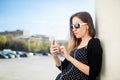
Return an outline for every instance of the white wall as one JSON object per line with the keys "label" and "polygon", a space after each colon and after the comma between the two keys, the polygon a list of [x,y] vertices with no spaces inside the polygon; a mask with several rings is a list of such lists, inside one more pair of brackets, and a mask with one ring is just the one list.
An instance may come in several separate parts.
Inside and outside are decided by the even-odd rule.
{"label": "white wall", "polygon": [[95,0],[95,9],[97,22],[98,36],[101,39],[104,52],[103,55],[103,62],[101,76],[101,80],[120,80],[120,0]]}

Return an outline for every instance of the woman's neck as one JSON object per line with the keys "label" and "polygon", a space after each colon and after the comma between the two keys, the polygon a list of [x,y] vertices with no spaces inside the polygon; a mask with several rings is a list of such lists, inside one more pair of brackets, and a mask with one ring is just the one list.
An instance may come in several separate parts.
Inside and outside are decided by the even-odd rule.
{"label": "woman's neck", "polygon": [[81,41],[78,47],[79,48],[86,47],[87,46],[89,41],[92,37],[88,35],[84,36],[82,39],[81,37]]}

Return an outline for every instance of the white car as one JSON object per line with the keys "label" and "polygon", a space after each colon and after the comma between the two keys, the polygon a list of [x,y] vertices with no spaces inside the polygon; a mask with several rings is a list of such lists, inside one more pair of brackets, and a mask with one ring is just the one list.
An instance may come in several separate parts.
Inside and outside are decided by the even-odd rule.
{"label": "white car", "polygon": [[4,49],[2,52],[3,55],[8,56],[8,58],[15,58],[15,55],[14,55],[12,50],[10,49]]}
{"label": "white car", "polygon": [[33,56],[33,53],[31,52],[30,51],[27,55],[28,57]]}

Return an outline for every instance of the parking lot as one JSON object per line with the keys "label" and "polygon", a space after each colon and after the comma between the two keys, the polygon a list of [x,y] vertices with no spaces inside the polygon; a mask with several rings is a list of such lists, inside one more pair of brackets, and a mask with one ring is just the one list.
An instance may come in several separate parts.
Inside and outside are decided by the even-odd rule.
{"label": "parking lot", "polygon": [[40,55],[42,56],[33,56],[25,58],[21,58],[7,59],[0,59],[0,80],[54,80],[56,76],[60,71],[56,68],[54,62],[52,58],[52,56],[44,56]]}

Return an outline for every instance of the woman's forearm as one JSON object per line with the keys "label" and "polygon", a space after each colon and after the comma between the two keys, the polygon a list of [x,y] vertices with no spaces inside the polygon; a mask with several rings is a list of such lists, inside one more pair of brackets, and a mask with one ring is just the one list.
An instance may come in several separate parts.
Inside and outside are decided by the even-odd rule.
{"label": "woman's forearm", "polygon": [[61,66],[61,61],[58,56],[53,56],[53,58],[55,62],[56,66],[59,66],[57,67]]}
{"label": "woman's forearm", "polygon": [[70,56],[66,59],[69,61],[76,67],[85,74],[89,76],[89,66],[85,64],[84,64],[81,62],[80,62],[74,58]]}

